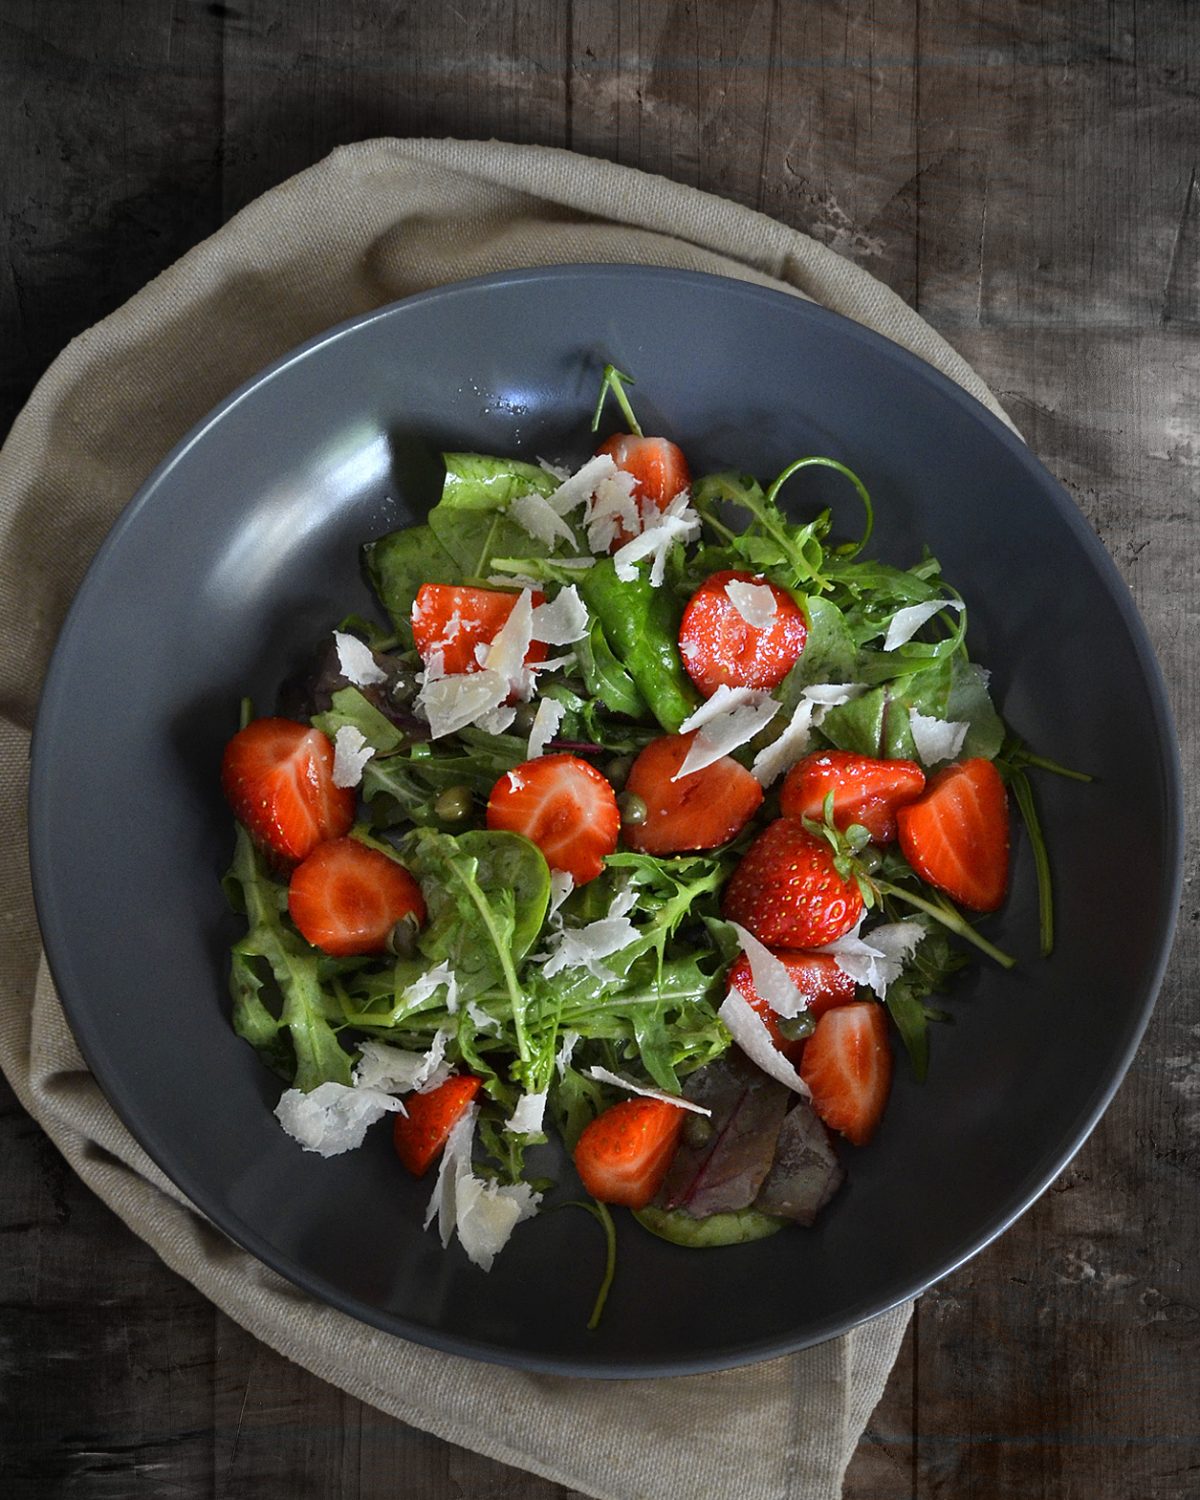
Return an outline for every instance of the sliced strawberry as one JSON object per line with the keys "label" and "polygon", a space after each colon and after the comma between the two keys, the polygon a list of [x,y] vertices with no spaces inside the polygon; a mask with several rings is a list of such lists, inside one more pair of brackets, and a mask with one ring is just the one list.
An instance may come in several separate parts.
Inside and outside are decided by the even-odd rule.
{"label": "sliced strawberry", "polygon": [[[682,451],[673,443],[662,437],[641,437],[631,434],[616,434],[599,446],[597,454],[609,454],[618,468],[632,475],[636,481],[633,497],[639,508],[642,500],[649,500],[660,510],[664,510],[673,498],[690,486],[690,471]],[[620,527],[610,546],[610,551],[614,551],[632,538],[624,527]]]}
{"label": "sliced strawberry", "polygon": [[615,850],[620,826],[620,815],[612,785],[598,770],[575,755],[559,753],[526,762],[501,776],[492,789],[486,812],[487,828],[521,833],[540,848],[551,868],[569,873],[577,887],[601,874],[604,858]]}
{"label": "sliced strawberry", "polygon": [[[815,1019],[832,1007],[854,1002],[857,991],[856,983],[829,954],[775,950],[773,955],[782,962],[793,982],[807,1002],[804,1013]],[[743,953],[731,967],[728,977],[728,987],[737,989],[763,1020],[775,1046],[793,1062],[799,1062],[805,1043],[803,1039],[788,1040],[778,1027],[779,1016],[755,988],[749,959]]]}
{"label": "sliced strawberry", "polygon": [[662,1099],[641,1097],[627,1099],[607,1109],[584,1128],[575,1147],[574,1162],[583,1187],[599,1201],[637,1208],[644,1207],[654,1198],[662,1184],[679,1141],[686,1111]]}
{"label": "sliced strawberry", "polygon": [[896,813],[901,850],[916,873],[966,907],[981,912],[995,911],[1003,901],[1007,882],[1009,847],[1009,821],[1006,790],[998,771],[990,761],[976,758],[949,767],[932,776],[924,795]]}
{"label": "sliced strawberry", "polygon": [[884,1007],[876,1001],[865,1001],[831,1009],[821,1016],[811,1037],[807,1040],[799,1068],[800,1075],[811,1091],[813,1108],[824,1123],[858,1146],[866,1144],[878,1124],[887,1101],[892,1073],[892,1059]]}
{"label": "sliced strawberry", "polygon": [[684,735],[668,735],[652,741],[636,758],[626,781],[626,790],[642,799],[648,812],[643,823],[625,828],[625,843],[637,852],[661,855],[714,848],[736,836],[758,809],[763,799],[762,787],[751,773],[730,757],[724,757],[709,766],[673,781],[695,736],[695,732]]}
{"label": "sliced strawberry", "polygon": [[[469,673],[480,669],[474,648],[492,642],[507,621],[518,599],[518,594],[467,586],[424,584],[417,593],[411,615],[414,642],[423,662],[428,663],[434,652],[440,653],[444,672],[448,674]],[[524,657],[526,664],[536,664],[547,659],[546,643],[532,641]],[[535,606],[545,602],[545,596],[534,590],[532,597]]]}
{"label": "sliced strawberry", "polygon": [[828,750],[808,755],[789,770],[780,792],[780,811],[785,815],[823,821],[825,797],[833,791],[833,822],[841,830],[856,822],[867,829],[875,843],[891,842],[896,836],[896,812],[899,807],[915,800],[925,788],[925,775],[915,762],[901,759],[878,759],[841,750]]}
{"label": "sliced strawberry", "polygon": [[407,1113],[394,1116],[393,1139],[396,1152],[404,1166],[416,1177],[423,1176],[442,1151],[453,1127],[471,1104],[482,1086],[481,1078],[468,1074],[452,1075],[431,1091],[406,1095],[403,1102]]}
{"label": "sliced strawberry", "polygon": [[411,914],[419,925],[425,923],[426,906],[417,882],[401,864],[380,851],[346,836],[320,843],[294,871],[289,885],[288,905],[291,918],[307,941],[331,956],[344,956],[384,952],[394,924]]}
{"label": "sliced strawberry", "polygon": [[[684,667],[703,696],[711,697],[721,685],[769,690],[780,684],[802,654],[807,637],[807,626],[803,611],[788,592],[749,572],[722,571],[710,576],[690,598],[682,616],[679,633],[679,645]],[[726,587],[731,581],[769,590],[776,606],[769,623],[759,628],[743,616],[729,595]]]}
{"label": "sliced strawberry", "polygon": [[281,862],[294,863],[303,859],[322,841],[346,834],[354,819],[357,797],[352,789],[337,787],[333,781],[334,750],[329,738],[318,730],[289,719],[270,717],[252,721],[229,741],[224,752],[221,771],[222,790],[234,813],[255,840]]}
{"label": "sliced strawberry", "polygon": [[750,846],[725,888],[722,906],[724,917],[745,927],[768,946],[802,949],[824,946],[847,933],[857,923],[864,904],[856,883],[842,879],[834,865],[832,852],[825,841],[808,833],[798,819],[780,818],[771,823]]}

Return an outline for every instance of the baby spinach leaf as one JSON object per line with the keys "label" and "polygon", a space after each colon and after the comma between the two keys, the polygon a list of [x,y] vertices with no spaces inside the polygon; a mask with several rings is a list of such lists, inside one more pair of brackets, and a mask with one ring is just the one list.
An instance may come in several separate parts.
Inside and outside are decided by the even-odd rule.
{"label": "baby spinach leaf", "polygon": [[549,496],[558,488],[559,481],[544,469],[518,460],[471,453],[448,453],[441,454],[446,471],[439,507],[480,511],[504,509],[512,499],[532,493]]}
{"label": "baby spinach leaf", "polygon": [[442,546],[432,526],[426,524],[395,531],[365,545],[362,550],[363,561],[370,583],[403,640],[408,644],[412,642],[411,611],[418,590],[425,583],[460,584],[465,576],[464,571],[453,555]]}
{"label": "baby spinach leaf", "polygon": [[1005,736],[1005,727],[991,700],[986,672],[960,653],[953,660],[944,716],[947,720],[967,723],[969,727],[960,755],[962,759],[977,757],[993,760],[1000,752]]}
{"label": "baby spinach leaf", "polygon": [[648,714],[645,701],[635,681],[610,648],[599,618],[592,618],[586,637],[575,643],[574,648],[588,693],[592,698],[599,699],[610,712],[639,718]]}

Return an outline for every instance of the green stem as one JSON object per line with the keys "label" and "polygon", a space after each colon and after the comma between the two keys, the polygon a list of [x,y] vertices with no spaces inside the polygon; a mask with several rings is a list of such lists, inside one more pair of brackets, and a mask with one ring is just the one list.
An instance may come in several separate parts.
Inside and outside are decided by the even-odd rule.
{"label": "green stem", "polygon": [[945,927],[975,946],[1005,968],[1012,968],[1016,961],[986,939],[951,906],[940,906],[887,881],[872,880],[876,890],[921,910]]}
{"label": "green stem", "polygon": [[616,1262],[616,1242],[615,1227],[606,1205],[598,1200],[587,1202],[580,1200],[571,1200],[562,1207],[578,1207],[589,1213],[600,1223],[605,1235],[606,1247],[605,1269],[587,1326],[588,1332],[595,1331],[599,1324],[615,1274]]}
{"label": "green stem", "polygon": [[611,364],[607,364],[604,369],[600,391],[592,422],[592,432],[598,430],[605,401],[610,390],[615,397],[631,432],[640,438],[644,436],[624,389],[623,381],[634,385],[634,380]]}
{"label": "green stem", "polygon": [[1040,769],[1062,777],[1082,782],[1091,782],[1095,778],[1090,774],[1065,767],[1047,758],[1035,754],[1020,746],[1014,753],[1013,761]]}
{"label": "green stem", "polygon": [[1052,881],[1047,849],[1028,778],[1023,770],[1017,769],[1010,774],[1009,782],[1030,839],[1037,879],[1039,914],[1040,950],[1042,957],[1048,957],[1053,950],[1054,932]]}
{"label": "green stem", "polygon": [[865,508],[866,522],[862,536],[856,543],[848,544],[845,549],[838,549],[841,556],[851,558],[860,553],[869,540],[873,531],[873,507],[868,491],[856,474],[845,465],[829,457],[813,456],[797,460],[787,466],[773,482],[765,495],[768,504],[775,504],[777,495],[782,486],[791,475],[803,468],[813,466],[829,468],[843,475],[853,484]]}

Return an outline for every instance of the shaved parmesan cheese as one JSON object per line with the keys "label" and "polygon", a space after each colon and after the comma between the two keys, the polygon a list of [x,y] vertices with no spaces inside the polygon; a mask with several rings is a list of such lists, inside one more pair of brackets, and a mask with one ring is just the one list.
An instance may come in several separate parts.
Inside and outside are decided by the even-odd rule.
{"label": "shaved parmesan cheese", "polygon": [[547,1090],[537,1093],[526,1093],[521,1096],[509,1120],[505,1122],[504,1129],[509,1132],[517,1134],[537,1134],[542,1132],[545,1106],[547,1101]]}
{"label": "shaved parmesan cheese", "polygon": [[775,1013],[785,1018],[793,1018],[808,1008],[808,1000],[794,983],[785,965],[751,933],[734,922],[734,929],[750,965],[754,989]]}
{"label": "shaved parmesan cheese", "polygon": [[924,929],[918,921],[911,920],[874,927],[863,939],[855,931],[817,950],[832,955],[838,967],[857,983],[871,988],[881,1000],[885,997],[888,985],[900,975],[904,963],[924,937]]}
{"label": "shaved parmesan cheese", "polygon": [[748,583],[742,580],[732,579],[725,584],[726,595],[746,624],[757,630],[769,629],[777,613],[778,605],[774,592],[768,584]]}
{"label": "shaved parmesan cheese", "polygon": [[477,1107],[472,1105],[459,1119],[449,1134],[440,1165],[438,1179],[425,1216],[426,1229],[436,1216],[442,1245],[447,1247],[455,1233],[471,1261],[488,1272],[497,1253],[503,1248],[517,1223],[535,1214],[541,1197],[526,1184],[503,1186],[474,1177],[471,1158]]}
{"label": "shaved parmesan cheese", "polygon": [[432,738],[437,739],[459,731],[502,705],[510,692],[507,680],[492,672],[461,673],[448,676],[433,676],[427,665],[425,680],[415,701],[415,705],[428,721]]}
{"label": "shaved parmesan cheese", "polygon": [[598,454],[584,464],[578,471],[562,482],[549,498],[549,503],[559,516],[564,516],[592,497],[600,483],[618,472],[615,463],[608,454]]}
{"label": "shaved parmesan cheese", "polygon": [[891,651],[910,640],[921,627],[938,612],[948,607],[961,612],[962,602],[955,599],[938,599],[900,608],[891,618],[883,645],[883,651]]}
{"label": "shaved parmesan cheese", "polygon": [[763,1021],[737,989],[731,989],[719,1009],[718,1016],[746,1056],[762,1070],[805,1098],[811,1097],[810,1091],[797,1072],[773,1043]]}
{"label": "shaved parmesan cheese", "polygon": [[778,712],[782,705],[768,693],[745,687],[731,688],[722,684],[710,698],[680,725],[680,733],[698,730],[679,769],[671,779],[677,781],[714,763],[757,735]]}
{"label": "shaved parmesan cheese", "polygon": [[662,511],[651,503],[644,506],[640,533],[620,547],[613,557],[617,578],[630,583],[637,575],[636,564],[647,557],[653,558],[649,579],[653,587],[660,587],[664,576],[666,556],[675,542],[690,542],[700,534],[701,519],[690,506],[688,490],[679,492]]}
{"label": "shaved parmesan cheese", "polygon": [[409,1006],[414,1006],[433,996],[438,989],[445,986],[447,991],[446,1009],[453,1013],[457,1008],[457,977],[447,961],[443,961],[428,970],[410,983],[403,993],[403,999]]}
{"label": "shaved parmesan cheese", "polygon": [[637,930],[626,914],[637,901],[633,886],[627,885],[616,892],[606,917],[576,929],[561,928],[550,936],[551,952],[545,956],[545,974],[548,979],[565,969],[582,967],[602,981],[613,979],[613,974],[599,961],[619,952],[637,938]]}
{"label": "shaved parmesan cheese", "polygon": [[414,704],[429,722],[431,738],[438,739],[476,723],[491,733],[502,733],[512,722],[508,701],[511,696],[526,702],[534,693],[534,674],[524,662],[532,639],[532,591],[524,588],[503,625],[491,643],[475,646],[480,671],[445,675],[440,653],[432,653],[425,669],[422,685]]}
{"label": "shaved parmesan cheese", "polygon": [[513,498],[507,510],[523,529],[537,540],[553,550],[555,543],[560,539],[574,545],[575,539],[571,528],[551,505],[546,498],[536,493]]}
{"label": "shaved parmesan cheese", "polygon": [[472,1000],[467,1002],[466,1009],[467,1014],[477,1031],[499,1034],[501,1027],[499,1019],[491,1015],[476,1002]]}
{"label": "shaved parmesan cheese", "polygon": [[605,553],[622,532],[629,536],[635,535],[641,528],[641,522],[633,496],[636,481],[632,475],[624,471],[616,470],[614,465],[614,470],[598,482],[585,513],[588,544],[593,553]]}
{"label": "shaved parmesan cheese", "polygon": [[573,876],[567,871],[552,869],[550,873],[550,898],[548,910],[548,916],[555,914],[564,901],[574,888]]}
{"label": "shaved parmesan cheese", "polygon": [[937,717],[924,715],[914,708],[910,708],[909,715],[911,732],[918,757],[928,767],[939,762],[956,758],[961,751],[969,726],[968,722],[943,720]]}
{"label": "shaved parmesan cheese", "polygon": [[335,1082],[325,1082],[306,1094],[294,1088],[284,1092],[274,1112],[284,1130],[306,1149],[328,1158],[360,1147],[368,1128],[386,1113],[403,1111],[401,1102],[387,1093],[369,1087],[351,1087]]}
{"label": "shaved parmesan cheese", "polygon": [[476,722],[478,728],[489,734],[496,735],[504,734],[512,725],[516,716],[516,711],[514,707],[507,705],[502,705],[481,716]]}
{"label": "shaved parmesan cheese", "polygon": [[624,1077],[599,1066],[592,1066],[587,1071],[587,1076],[601,1082],[605,1082],[636,1095],[661,1100],[681,1109],[711,1117],[711,1110],[684,1098],[654,1087],[640,1085]]}
{"label": "shaved parmesan cheese", "polygon": [[850,701],[866,690],[865,684],[814,684],[802,689],[802,697],[789,722],[775,740],[758,753],[751,767],[752,774],[764,786],[769,786],[807,752],[812,728],[819,726],[828,708]]}
{"label": "shaved parmesan cheese", "polygon": [[540,702],[532,725],[528,743],[527,757],[530,761],[543,755],[547,743],[555,736],[565,713],[565,707],[553,699],[543,698]]}
{"label": "shaved parmesan cheese", "polygon": [[362,687],[387,681],[387,673],[377,665],[373,654],[368,646],[355,636],[335,630],[334,637],[341,673],[353,685]]}
{"label": "shaved parmesan cheese", "polygon": [[375,1090],[390,1094],[399,1094],[411,1091],[426,1062],[425,1054],[408,1051],[371,1039],[361,1045],[360,1056],[353,1072],[354,1086],[359,1089]]}
{"label": "shaved parmesan cheese", "polygon": [[588,612],[573,584],[561,589],[553,601],[534,607],[532,617],[532,640],[558,646],[571,644],[587,634],[589,619]]}
{"label": "shaved parmesan cheese", "polygon": [[525,702],[531,696],[533,685],[532,675],[525,666],[525,659],[533,638],[533,613],[532,590],[523,588],[506,621],[488,646],[484,647],[481,663],[485,671],[502,678],[507,682],[509,691]]}
{"label": "shaved parmesan cheese", "polygon": [[539,455],[536,462],[540,468],[558,481],[560,485],[570,477],[570,472],[569,468],[556,464]]}
{"label": "shaved parmesan cheese", "polygon": [[334,743],[335,756],[332,776],[335,786],[342,788],[351,788],[360,784],[365,766],[375,753],[360,730],[351,725],[342,725],[337,730]]}
{"label": "shaved parmesan cheese", "polygon": [[573,1030],[566,1030],[563,1034],[563,1038],[555,1059],[555,1064],[560,1080],[564,1077],[575,1048],[581,1038],[579,1033]]}

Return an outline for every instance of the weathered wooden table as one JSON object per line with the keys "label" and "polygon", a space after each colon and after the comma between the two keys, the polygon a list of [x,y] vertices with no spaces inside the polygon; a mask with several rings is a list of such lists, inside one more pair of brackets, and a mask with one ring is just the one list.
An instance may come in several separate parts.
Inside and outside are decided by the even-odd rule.
{"label": "weathered wooden table", "polygon": [[[264,189],[343,142],[379,134],[488,136],[561,145],[649,169],[756,206],[833,246],[893,286],[974,363],[1105,541],[1131,586],[1167,673],[1189,769],[1196,765],[1200,524],[1200,6],[1163,0],[1098,4],[865,0],[468,0],[420,5],[388,0],[240,0],[235,4],[8,0],[0,2],[1,198],[8,252],[0,285],[2,431],[59,347]],[[847,1478],[849,1500],[923,1496],[1182,1500],[1200,1494],[1200,964],[1197,896],[1188,886],[1171,969],[1146,1041],[1113,1107],[1070,1169],[1008,1235],[921,1300],[900,1360]],[[177,1279],[81,1186],[4,1088],[0,1156],[0,1493],[13,1497],[429,1497],[563,1497],[567,1492],[404,1428],[273,1356]]]}

